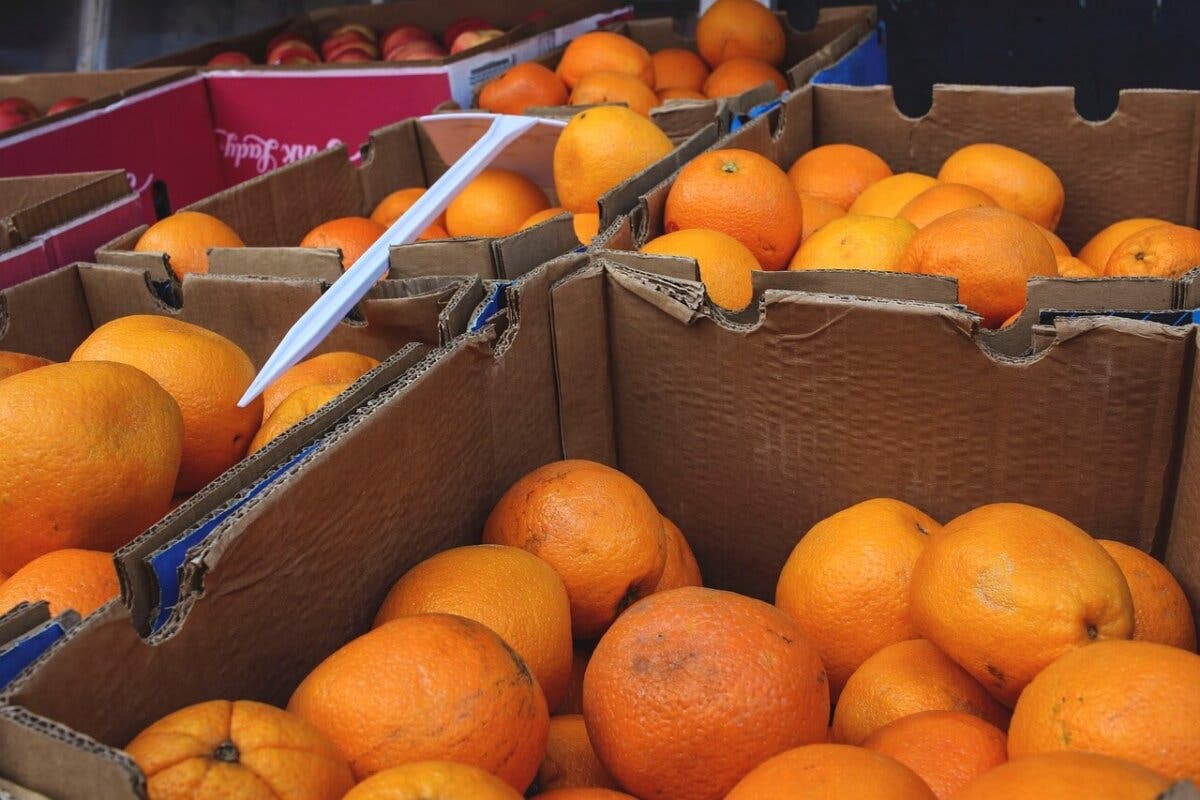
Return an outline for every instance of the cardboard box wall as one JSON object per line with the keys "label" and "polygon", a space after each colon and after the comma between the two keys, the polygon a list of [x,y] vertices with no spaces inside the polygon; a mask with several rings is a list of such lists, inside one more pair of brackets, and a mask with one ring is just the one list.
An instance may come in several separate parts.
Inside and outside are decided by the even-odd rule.
{"label": "cardboard box wall", "polygon": [[[214,215],[237,231],[248,247],[213,249],[209,267],[216,272],[269,275],[279,270],[303,272],[332,282],[343,272],[338,252],[297,247],[307,232],[319,224],[342,216],[369,216],[376,205],[395,189],[433,184],[448,168],[420,120],[407,120],[372,132],[358,165],[350,162],[345,146],[335,147],[225,190],[184,208]],[[475,274],[485,278],[513,278],[557,256],[580,248],[570,217],[562,216],[506,237],[472,237],[415,243],[391,248],[390,275],[396,277]],[[716,126],[708,126],[681,142],[672,153],[608,192],[600,199],[601,227],[606,227],[635,204],[639,196],[717,140]],[[103,245],[96,253],[97,261],[142,267],[164,278],[170,273],[161,253],[134,252],[134,246],[147,226],[142,225]],[[556,202],[549,152],[541,175],[528,175]],[[488,119],[461,122],[483,134]]]}
{"label": "cardboard box wall", "polygon": [[226,517],[189,554],[188,597],[174,610],[170,624],[142,641],[116,603],[87,618],[0,697],[0,776],[58,797],[129,798],[141,791],[141,777],[118,748],[152,720],[187,704],[217,697],[253,698],[283,704],[300,678],[331,651],[368,628],[378,604],[399,574],[436,550],[477,542],[486,516],[505,489],[534,466],[565,456],[604,460],[630,473],[689,537],[708,584],[771,598],[780,566],[797,539],[818,519],[872,495],[902,497],[944,520],[981,503],[1006,500],[1038,504],[1068,516],[1094,535],[1115,538],[1167,555],[1194,603],[1200,599],[1196,504],[1175,490],[1198,474],[1195,428],[1200,388],[1193,377],[1196,329],[1110,319],[1062,320],[1053,346],[1029,359],[997,359],[971,336],[972,318],[950,305],[923,301],[884,301],[827,292],[769,291],[754,325],[733,324],[712,313],[696,284],[615,264],[602,256],[570,255],[525,274],[506,288],[505,310],[489,324],[442,347],[332,430],[282,476]]}

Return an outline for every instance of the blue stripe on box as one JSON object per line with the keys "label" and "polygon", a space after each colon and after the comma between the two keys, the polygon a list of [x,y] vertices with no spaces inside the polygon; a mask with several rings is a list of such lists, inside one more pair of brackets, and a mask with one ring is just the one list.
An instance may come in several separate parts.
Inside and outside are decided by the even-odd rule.
{"label": "blue stripe on box", "polygon": [[474,333],[479,331],[491,321],[493,317],[506,307],[506,290],[511,282],[498,282],[493,285],[489,294],[475,315],[469,327],[469,332]]}
{"label": "blue stripe on box", "polygon": [[1039,324],[1045,325],[1052,324],[1057,318],[1075,318],[1100,316],[1117,317],[1173,326],[1182,326],[1196,324],[1200,324],[1200,310],[1169,310],[1152,312],[1136,311],[1040,311],[1039,316]]}
{"label": "blue stripe on box", "polygon": [[18,638],[4,649],[0,650],[0,689],[4,688],[53,644],[65,636],[66,630],[57,618],[46,622],[32,631]]}
{"label": "blue stripe on box", "polygon": [[811,83],[818,84],[845,85],[863,87],[889,84],[885,29],[882,20],[878,26],[876,35],[868,37],[851,50],[836,63],[814,74]]}

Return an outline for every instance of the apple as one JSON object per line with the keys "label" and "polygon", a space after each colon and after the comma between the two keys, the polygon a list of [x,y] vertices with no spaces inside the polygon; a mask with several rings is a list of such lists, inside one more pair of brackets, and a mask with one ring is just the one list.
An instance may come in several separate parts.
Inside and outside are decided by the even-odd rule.
{"label": "apple", "polygon": [[376,57],[372,57],[357,49],[349,49],[341,52],[332,58],[328,59],[328,63],[351,63],[372,62],[378,60]]}
{"label": "apple", "polygon": [[381,49],[385,56],[396,48],[411,41],[420,40],[435,42],[434,35],[425,29],[415,25],[400,25],[390,29],[383,37]]}
{"label": "apple", "polygon": [[368,39],[359,32],[355,30],[351,30],[336,34],[332,34],[321,43],[320,50],[322,55],[328,59],[333,51],[349,43],[355,43],[366,44],[374,47],[374,42]]}
{"label": "apple", "polygon": [[0,131],[6,131],[32,121],[24,115],[16,111],[0,109]]}
{"label": "apple", "polygon": [[266,51],[270,52],[280,45],[291,42],[295,42],[311,46],[305,37],[293,30],[288,30],[277,34],[269,40],[266,47]]}
{"label": "apple", "polygon": [[278,62],[282,54],[286,53],[290,56],[294,56],[298,54],[307,54],[313,62],[319,62],[320,58],[314,49],[306,42],[297,39],[284,41],[267,51],[267,56],[266,63],[270,64]]}
{"label": "apple", "polygon": [[252,59],[247,55],[239,51],[224,51],[213,56],[207,63],[208,66],[248,66],[253,64]]}
{"label": "apple", "polygon": [[19,96],[11,96],[0,99],[0,111],[6,111],[19,114],[27,120],[37,119],[40,115],[36,107],[28,100]]}
{"label": "apple", "polygon": [[338,56],[351,51],[360,52],[365,58],[359,60],[378,60],[379,56],[378,50],[373,43],[357,41],[346,43],[336,48],[326,54],[326,61],[335,61],[340,60]]}
{"label": "apple", "polygon": [[451,55],[479,46],[486,42],[504,35],[503,31],[496,29],[481,29],[479,30],[470,30],[459,34],[455,39],[449,50]]}
{"label": "apple", "polygon": [[63,112],[75,107],[82,105],[88,102],[86,98],[75,96],[69,96],[56,101],[46,112],[47,116]]}
{"label": "apple", "polygon": [[361,23],[346,23],[336,28],[331,32],[331,36],[349,32],[354,32],[363,36],[365,40],[373,43],[377,41],[377,33],[370,27]]}
{"label": "apple", "polygon": [[418,60],[430,60],[444,58],[447,54],[445,50],[435,42],[421,41],[413,41],[392,50],[387,57],[387,61],[392,62]]}
{"label": "apple", "polygon": [[310,47],[301,47],[294,45],[286,45],[275,49],[269,56],[267,63],[271,65],[290,64],[310,64],[319,63],[320,59]]}
{"label": "apple", "polygon": [[450,47],[453,42],[460,34],[468,31],[494,28],[495,26],[488,21],[478,17],[464,17],[451,24],[443,33],[443,42],[446,47]]}

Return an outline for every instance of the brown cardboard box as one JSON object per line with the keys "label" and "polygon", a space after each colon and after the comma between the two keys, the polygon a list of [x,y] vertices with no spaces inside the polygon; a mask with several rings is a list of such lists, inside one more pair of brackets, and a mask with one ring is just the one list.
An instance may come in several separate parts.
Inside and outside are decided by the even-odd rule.
{"label": "brown cardboard box", "polygon": [[1006,500],[1043,504],[1094,533],[1161,552],[1169,540],[1170,563],[1196,603],[1200,598],[1200,565],[1193,552],[1173,553],[1198,527],[1188,488],[1198,467],[1193,441],[1200,387],[1192,383],[1196,330],[1113,319],[1060,320],[1054,343],[1036,358],[998,360],[979,348],[970,335],[972,318],[952,306],[919,298],[887,301],[818,292],[767,291],[755,322],[743,325],[713,315],[694,284],[620,265],[602,255],[567,255],[520,277],[506,288],[505,311],[482,329],[451,341],[328,432],[280,478],[214,527],[188,554],[190,592],[167,626],[144,641],[133,631],[124,605],[111,604],[88,618],[0,695],[0,775],[56,797],[125,798],[138,796],[142,779],[118,748],[152,720],[187,704],[217,697],[253,698],[282,704],[307,671],[335,648],[368,628],[379,603],[396,577],[432,552],[477,541],[488,512],[505,489],[534,466],[565,456],[606,460],[631,474],[689,537],[708,584],[771,599],[782,560],[814,521],[870,496],[900,496],[943,520],[981,503]]}
{"label": "brown cardboard box", "polygon": [[[364,148],[359,167],[349,162],[345,146],[332,148],[223,191],[183,209],[208,213],[228,223],[249,247],[213,250],[210,260],[212,271],[272,276],[277,270],[296,271],[334,281],[341,273],[340,256],[335,251],[297,248],[306,233],[318,224],[342,216],[368,216],[381,199],[396,189],[432,185],[448,168],[417,118],[376,130]],[[488,278],[510,278],[580,246],[569,217],[563,216],[503,238],[476,237],[420,242],[392,248],[390,277],[476,274]],[[716,126],[709,126],[683,141],[670,155],[607,193],[600,201],[603,229],[631,208],[641,194],[716,141]],[[132,251],[145,226],[141,226],[100,247],[95,256],[101,262],[140,266],[164,278],[169,273],[163,254]],[[556,197],[548,162],[540,183],[553,202]]]}

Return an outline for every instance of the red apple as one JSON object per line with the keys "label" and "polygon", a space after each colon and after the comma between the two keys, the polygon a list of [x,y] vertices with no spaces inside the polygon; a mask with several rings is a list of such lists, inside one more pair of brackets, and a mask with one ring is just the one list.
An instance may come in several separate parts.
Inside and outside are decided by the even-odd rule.
{"label": "red apple", "polygon": [[321,43],[320,49],[321,53],[324,57],[329,58],[331,52],[348,43],[355,43],[368,44],[374,47],[374,42],[368,39],[357,31],[351,30],[336,34],[332,34]]}
{"label": "red apple", "polygon": [[449,51],[451,55],[479,46],[486,42],[504,35],[504,32],[497,29],[483,29],[481,30],[472,30],[461,33],[455,39]]}
{"label": "red apple", "polygon": [[399,25],[389,30],[382,39],[381,51],[386,55],[399,46],[415,40],[435,41],[433,35],[425,29],[415,25]]}
{"label": "red apple", "polygon": [[40,115],[36,107],[28,100],[19,96],[11,96],[0,99],[0,111],[5,111],[19,114],[28,120],[36,119]]}
{"label": "red apple", "polygon": [[0,131],[5,131],[25,124],[31,120],[27,118],[22,114],[16,111],[0,109]]}
{"label": "red apple", "polygon": [[266,47],[268,53],[284,43],[295,42],[311,46],[304,36],[293,30],[288,30],[277,34],[269,40]]}
{"label": "red apple", "polygon": [[289,64],[319,63],[320,59],[311,48],[292,45],[286,45],[275,49],[269,56],[267,63],[272,65]]}
{"label": "red apple", "polygon": [[418,60],[430,60],[443,58],[447,55],[446,51],[434,42],[422,41],[413,41],[392,50],[385,60],[392,62]]}
{"label": "red apple", "polygon": [[377,61],[378,59],[362,52],[361,50],[354,49],[344,51],[333,57],[328,59],[328,63],[356,63]]}
{"label": "red apple", "polygon": [[49,107],[46,113],[47,116],[63,112],[75,107],[82,105],[88,102],[86,98],[75,96],[69,96],[59,100]]}
{"label": "red apple", "polygon": [[370,27],[361,23],[346,23],[336,28],[331,32],[331,36],[341,34],[347,32],[355,32],[361,35],[368,41],[373,42],[377,42],[377,33]]}
{"label": "red apple", "polygon": [[464,17],[453,23],[443,32],[443,43],[449,48],[454,40],[462,33],[473,30],[489,29],[494,27],[493,23],[478,17]]}
{"label": "red apple", "polygon": [[378,60],[379,54],[377,49],[374,44],[360,41],[346,43],[330,51],[326,57],[326,61],[334,61],[339,60],[338,56],[351,51],[360,52],[365,58],[360,60]]}
{"label": "red apple", "polygon": [[207,63],[208,66],[248,66],[254,64],[248,55],[239,51],[224,51],[213,56]]}
{"label": "red apple", "polygon": [[303,52],[312,56],[313,60],[319,61],[320,59],[315,50],[308,43],[297,39],[285,41],[275,46],[267,51],[267,63],[271,63],[279,54],[286,51],[291,52]]}

